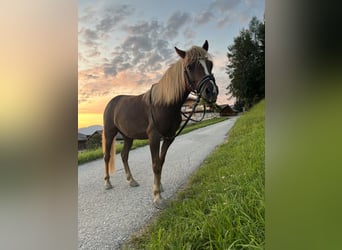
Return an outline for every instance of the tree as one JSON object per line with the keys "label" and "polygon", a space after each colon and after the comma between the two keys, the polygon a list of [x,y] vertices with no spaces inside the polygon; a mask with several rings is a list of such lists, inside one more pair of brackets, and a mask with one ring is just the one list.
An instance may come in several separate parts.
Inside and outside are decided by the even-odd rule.
{"label": "tree", "polygon": [[231,84],[227,86],[228,93],[235,97],[236,97],[236,103],[248,109],[253,105],[265,97],[265,24],[260,22],[256,17],[253,17],[249,24],[249,29],[245,29],[241,30],[239,36],[234,39],[234,43],[228,47],[228,51],[227,55],[229,62],[226,68],[226,72],[231,80]]}

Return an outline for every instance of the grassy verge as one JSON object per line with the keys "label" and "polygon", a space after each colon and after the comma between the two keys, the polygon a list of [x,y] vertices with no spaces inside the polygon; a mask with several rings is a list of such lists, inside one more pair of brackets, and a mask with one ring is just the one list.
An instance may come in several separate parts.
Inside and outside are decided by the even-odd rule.
{"label": "grassy verge", "polygon": [[[90,161],[98,159],[103,157],[102,148],[97,148],[99,149],[89,150],[83,151],[78,153],[78,163],[79,165]],[[217,117],[219,118],[214,118],[209,120],[201,121],[203,122],[191,124],[185,127],[181,134],[184,134],[192,131],[196,129],[211,125],[222,121],[228,119],[224,117]],[[133,144],[132,149],[134,149],[138,147],[143,146],[148,144],[148,140],[134,140]],[[123,145],[122,144],[118,144],[116,148],[116,153],[120,153],[122,149]]]}
{"label": "grassy verge", "polygon": [[239,118],[229,134],[228,141],[219,147],[205,162],[198,172],[193,176],[184,190],[180,192],[167,209],[163,210],[155,221],[138,236],[134,237],[123,249],[263,249],[265,241],[264,221],[264,168],[265,164],[264,155],[264,100]]}

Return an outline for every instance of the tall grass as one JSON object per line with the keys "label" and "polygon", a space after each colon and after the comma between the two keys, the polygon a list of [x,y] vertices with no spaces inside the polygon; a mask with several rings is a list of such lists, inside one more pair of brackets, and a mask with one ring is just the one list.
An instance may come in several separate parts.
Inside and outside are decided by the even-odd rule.
{"label": "tall grass", "polygon": [[[102,148],[100,146],[100,148],[89,150],[82,151],[78,153],[78,164],[82,164],[90,161],[102,158],[103,156]],[[199,123],[195,123],[187,126],[184,129],[181,134],[184,134],[192,131],[196,129],[211,125],[222,121],[228,119],[224,117],[218,117],[216,118],[211,118],[213,119],[203,121]],[[134,149],[138,147],[143,146],[148,144],[148,140],[134,140],[132,147],[132,149]],[[116,153],[120,153],[123,147],[123,145],[119,143],[118,142],[116,149]]]}
{"label": "tall grass", "polygon": [[213,153],[199,170],[191,179],[186,187],[178,195],[168,208],[162,211],[159,217],[140,235],[133,238],[124,248],[129,249],[263,249],[265,241],[264,227],[265,223],[264,214],[265,205],[264,200],[264,169],[265,165],[264,154],[264,119],[264,100],[239,118],[229,134],[228,140]]}

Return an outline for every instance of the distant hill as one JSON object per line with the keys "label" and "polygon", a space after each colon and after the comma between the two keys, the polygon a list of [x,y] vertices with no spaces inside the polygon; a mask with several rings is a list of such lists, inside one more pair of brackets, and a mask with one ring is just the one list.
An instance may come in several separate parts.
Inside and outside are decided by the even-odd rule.
{"label": "distant hill", "polygon": [[103,126],[99,125],[92,125],[92,126],[81,128],[78,129],[78,132],[86,135],[92,135],[95,131],[100,130],[104,129],[103,128]]}

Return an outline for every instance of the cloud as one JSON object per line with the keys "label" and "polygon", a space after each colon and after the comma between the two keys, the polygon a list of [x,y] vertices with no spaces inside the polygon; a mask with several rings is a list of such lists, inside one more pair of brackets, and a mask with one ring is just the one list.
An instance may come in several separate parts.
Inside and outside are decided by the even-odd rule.
{"label": "cloud", "polygon": [[79,91],[79,101],[83,102],[87,100],[92,96],[102,96],[106,94],[106,93],[112,86],[111,82],[107,80],[104,76],[103,70],[100,68],[95,68],[93,69],[80,71],[78,75]]}
{"label": "cloud", "polygon": [[218,19],[217,26],[218,27],[220,28],[231,22],[239,15],[240,11],[239,9],[241,4],[246,4],[240,0],[228,0],[230,1],[222,0],[214,0],[209,6],[209,10],[212,10],[213,12],[217,12]]}
{"label": "cloud", "polygon": [[196,34],[194,30],[195,29],[192,29],[188,27],[184,30],[183,34],[184,36],[184,37],[188,39],[192,39],[195,38]]}
{"label": "cloud", "polygon": [[191,22],[191,17],[189,13],[183,12],[178,11],[171,15],[167,22],[166,29],[165,33],[164,34],[166,37],[171,39],[177,36],[182,26],[185,26],[186,24]]}
{"label": "cloud", "polygon": [[88,46],[92,46],[97,43],[95,41],[99,38],[98,33],[94,30],[92,30],[88,28],[82,28],[80,32],[79,33],[84,39],[84,43]]}
{"label": "cloud", "polygon": [[162,30],[164,25],[156,20],[151,20],[153,21],[149,22],[144,21],[134,25],[127,26],[123,27],[128,31],[129,34],[134,35],[144,34],[149,33],[152,39],[153,38],[157,38]]}
{"label": "cloud", "polygon": [[87,75],[88,79],[97,79],[100,77],[98,76],[99,75],[89,74]]}
{"label": "cloud", "polygon": [[[129,5],[110,6],[106,8],[101,18],[94,18],[94,10],[89,7],[81,17],[83,21],[87,18],[93,20],[93,23],[81,26],[79,33],[79,43],[84,46],[79,46],[79,50],[82,54],[81,62],[86,63],[91,62],[90,58],[96,58],[97,65],[102,64],[105,75],[115,76],[121,71],[129,70],[143,73],[147,70],[158,70],[169,64],[172,59],[177,58],[172,48],[169,43],[170,40],[175,39],[180,33],[187,38],[194,37],[195,33],[188,27],[192,24],[192,18],[189,13],[180,11],[175,12],[169,17],[165,23],[157,20],[143,21],[130,25],[124,25],[123,21],[133,14],[135,10]],[[123,32],[123,37],[122,42],[114,49],[112,54],[108,53],[108,49],[105,50],[106,42],[113,38],[113,29],[120,29],[119,32]],[[102,59],[98,58],[102,55]]]}
{"label": "cloud", "polygon": [[[158,71],[168,64],[170,59],[175,59],[174,52],[167,39],[166,41],[164,33],[170,31],[170,27],[177,27],[181,26],[172,21],[169,22],[170,26],[166,26],[162,23],[155,20],[148,22],[142,22],[132,25],[126,25],[124,28],[128,34],[121,44],[115,48],[112,54],[114,58],[108,63],[103,64],[105,74],[107,75],[116,76],[121,71],[129,70],[134,72],[145,73],[149,71]],[[184,18],[186,15],[181,14]],[[172,20],[173,18],[168,19]]]}
{"label": "cloud", "polygon": [[81,46],[78,49],[82,51],[83,55],[89,58],[95,57],[99,57],[101,54],[101,48],[100,48],[104,41],[111,37],[111,33],[115,27],[116,27],[130,15],[134,12],[134,8],[128,5],[118,5],[106,7],[104,11],[103,18],[99,19],[96,18],[96,14],[99,14],[95,10],[90,8],[86,8],[83,15],[79,19],[81,28],[79,32],[79,42]]}
{"label": "cloud", "polygon": [[78,60],[79,62],[88,63],[89,61],[85,58],[87,57],[83,56],[84,55],[80,52],[78,52]]}
{"label": "cloud", "polygon": [[125,70],[131,67],[131,64],[127,62],[127,59],[125,58],[126,54],[125,52],[114,57],[110,63],[105,63],[103,66],[104,71],[105,75],[109,75],[116,76],[118,72]]}
{"label": "cloud", "polygon": [[224,16],[220,19],[219,19],[217,23],[217,27],[221,28],[222,27],[223,27],[227,24],[232,20],[234,20],[230,17],[232,16],[227,15],[225,16]]}
{"label": "cloud", "polygon": [[198,14],[195,18],[195,23],[199,25],[202,25],[207,23],[211,21],[214,17],[214,15],[212,11],[208,10],[209,11],[204,11]]}
{"label": "cloud", "polygon": [[[182,34],[187,37],[194,36],[194,32],[190,28],[193,19],[189,13],[179,11],[172,14],[165,23],[155,20],[139,22],[132,25],[122,25],[122,21],[135,10],[127,5],[123,5],[119,8],[109,8],[102,19],[98,19],[92,26],[82,27],[79,33],[80,37],[80,41],[84,46],[79,53],[80,60],[87,62],[89,58],[99,56],[101,51],[104,55],[102,62],[90,70],[84,70],[79,73],[79,103],[80,107],[90,102],[95,106],[95,103],[104,103],[96,100],[110,99],[110,96],[114,96],[120,94],[135,94],[138,92],[145,92],[151,85],[159,80],[171,63],[175,62],[178,58],[173,48],[170,43],[178,34]],[[124,32],[122,42],[115,47],[112,52],[103,52],[103,45],[107,44],[103,41],[113,38],[111,31],[116,28],[120,28],[120,32]]]}
{"label": "cloud", "polygon": [[96,47],[92,50],[89,50],[87,53],[87,57],[97,57],[101,55],[100,50],[99,52],[98,47]]}
{"label": "cloud", "polygon": [[224,0],[215,0],[210,4],[209,9],[213,8],[220,11],[221,12],[225,12],[229,10],[235,9],[241,2],[241,0],[228,0],[230,1]]}
{"label": "cloud", "polygon": [[79,32],[79,42],[83,45],[85,45],[83,49],[83,51],[84,57],[88,57],[87,58],[91,57],[95,57],[100,55],[101,54],[98,47],[99,47],[99,42],[96,41],[99,39],[98,33],[94,30],[87,28],[82,28]]}
{"label": "cloud", "polygon": [[148,33],[143,36],[134,36],[128,37],[118,49],[112,54],[115,57],[108,63],[103,64],[104,71],[106,75],[116,76],[120,71],[124,71],[126,70],[143,73],[152,70],[152,71],[159,70],[164,66],[166,66],[170,59],[175,59],[173,51],[170,47],[168,41],[160,39],[156,40],[149,39]]}
{"label": "cloud", "polygon": [[152,53],[148,58],[146,63],[152,71],[153,70],[158,70],[162,68],[162,66],[160,62],[162,61],[162,57],[158,54],[156,53]]}
{"label": "cloud", "polygon": [[135,35],[127,37],[124,41],[122,45],[122,48],[127,51],[131,51],[135,52],[140,51],[151,51],[152,49],[152,42],[147,33],[146,35],[141,35],[135,36]]}
{"label": "cloud", "polygon": [[118,5],[120,6],[109,7],[109,8],[105,10],[104,18],[96,25],[96,30],[104,33],[111,32],[115,26],[116,26],[134,12],[134,8],[128,5]]}
{"label": "cloud", "polygon": [[255,9],[259,7],[259,6],[263,6],[265,2],[263,1],[265,0],[245,0],[245,3],[248,9]]}
{"label": "cloud", "polygon": [[81,10],[81,14],[79,18],[79,21],[82,22],[91,22],[95,20],[96,18],[97,11],[92,7],[86,7],[85,9]]}
{"label": "cloud", "polygon": [[186,32],[183,34],[187,37],[195,35],[186,25],[191,25],[192,19],[190,14],[185,12],[177,11],[170,16],[165,24],[156,20],[146,21],[140,22],[133,25],[127,25],[123,26],[124,29],[128,34],[121,44],[115,48],[113,55],[115,57],[110,62],[103,65],[105,74],[107,75],[116,76],[121,71],[127,70],[136,72],[145,73],[148,71],[157,71],[167,66],[171,60],[175,60],[177,58],[168,40],[174,39],[185,27]]}
{"label": "cloud", "polygon": [[162,58],[164,60],[168,59],[173,56],[172,55],[174,51],[170,45],[170,44],[167,40],[161,39],[157,39],[159,40],[156,40],[155,44],[154,44],[159,54]]}

